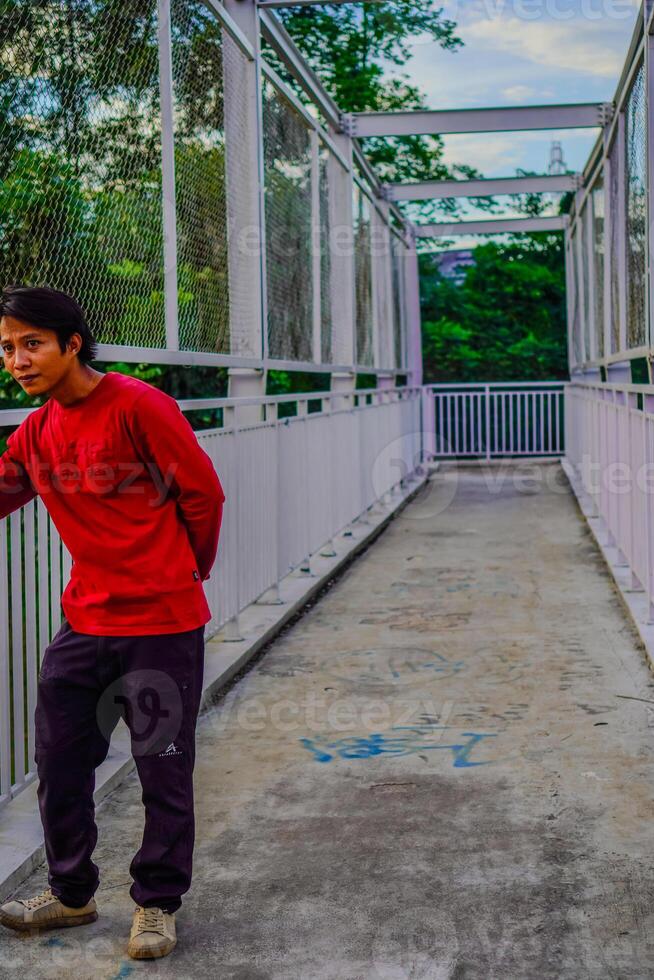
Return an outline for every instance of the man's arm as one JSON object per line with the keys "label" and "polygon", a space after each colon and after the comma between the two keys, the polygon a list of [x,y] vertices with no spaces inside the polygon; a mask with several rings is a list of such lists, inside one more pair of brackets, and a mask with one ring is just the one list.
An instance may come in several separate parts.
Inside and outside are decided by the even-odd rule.
{"label": "man's arm", "polygon": [[174,399],[154,389],[138,399],[134,406],[130,426],[136,450],[148,462],[153,462],[159,471],[164,485],[176,501],[195,556],[201,580],[207,580],[217,554],[225,494],[210,457],[201,447],[193,430]]}
{"label": "man's arm", "polygon": [[32,484],[25,468],[20,460],[19,456],[17,434],[21,427],[7,438],[7,450],[0,458],[0,519],[19,509],[37,496],[37,492]]}

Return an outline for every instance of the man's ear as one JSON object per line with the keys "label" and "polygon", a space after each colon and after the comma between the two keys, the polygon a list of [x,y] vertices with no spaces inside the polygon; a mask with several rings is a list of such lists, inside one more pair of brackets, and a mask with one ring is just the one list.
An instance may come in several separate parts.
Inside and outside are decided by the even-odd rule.
{"label": "man's ear", "polygon": [[[74,353],[78,354],[81,349],[82,344],[81,339],[78,334],[73,334],[67,342],[67,349]],[[77,343],[77,347],[75,346]]]}

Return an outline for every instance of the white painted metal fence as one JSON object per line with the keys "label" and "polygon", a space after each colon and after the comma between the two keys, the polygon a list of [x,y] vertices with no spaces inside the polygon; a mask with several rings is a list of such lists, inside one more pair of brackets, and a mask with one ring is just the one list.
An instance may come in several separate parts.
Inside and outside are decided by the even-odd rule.
{"label": "white painted metal fence", "polygon": [[564,384],[560,382],[533,382],[535,383],[451,384],[425,386],[425,432],[434,435],[430,451],[436,458],[452,458],[479,457],[488,459],[513,456],[561,456],[564,450],[563,399]]}
{"label": "white painted metal fence", "polygon": [[[329,393],[246,399],[203,399],[202,406],[223,409],[223,427],[198,433],[199,442],[213,461],[227,494],[217,561],[205,588],[212,615],[205,634],[209,637],[223,626],[236,632],[239,612],[281,581],[292,570],[308,567],[313,556],[376,503],[410,480],[421,460],[421,388],[384,388],[347,394]],[[70,573],[71,558],[39,497],[0,522],[0,805],[33,779],[34,732],[33,721],[40,656],[62,622],[60,598]],[[297,402],[297,415],[278,419],[278,405]],[[245,422],[245,413],[263,404],[264,422]],[[184,410],[200,407],[200,402],[179,402]]]}
{"label": "white painted metal fence", "polygon": [[632,588],[645,590],[649,602],[650,622],[654,611],[654,516],[652,512],[654,485],[654,386],[571,384],[567,389],[566,422],[567,459],[576,472],[583,490],[591,502],[591,515],[603,520],[608,546],[617,548],[617,564],[628,565],[632,572]]}

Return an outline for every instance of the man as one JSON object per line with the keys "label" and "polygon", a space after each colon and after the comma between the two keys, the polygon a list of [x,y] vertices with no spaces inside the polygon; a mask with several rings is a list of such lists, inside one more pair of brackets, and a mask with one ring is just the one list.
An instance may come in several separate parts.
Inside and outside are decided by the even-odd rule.
{"label": "man", "polygon": [[35,720],[39,807],[44,830],[50,889],[31,899],[10,901],[0,909],[0,923],[20,931],[85,924],[98,918],[94,896],[99,881],[92,855],[97,839],[93,799],[96,767],[107,757],[110,735],[121,716],[126,721],[143,792],[145,823],[142,845],[129,867],[133,882],[130,893],[136,904],[128,948],[131,957],[144,960],[169,954],[176,942],[175,913],[190,885],[194,833],[193,780],[196,723],[202,691],[205,625],[211,616],[203,588],[216,557],[225,496],[218,476],[174,399],[145,382],[114,372],[103,374],[89,366],[97,348],[80,307],[69,295],[47,288],[10,287],[0,296],[0,348],[5,368],[29,395],[48,397],[8,439],[6,452],[0,459],[0,519],[39,495],[73,558],[72,573],[62,598],[65,621],[45,651],[40,670]]}

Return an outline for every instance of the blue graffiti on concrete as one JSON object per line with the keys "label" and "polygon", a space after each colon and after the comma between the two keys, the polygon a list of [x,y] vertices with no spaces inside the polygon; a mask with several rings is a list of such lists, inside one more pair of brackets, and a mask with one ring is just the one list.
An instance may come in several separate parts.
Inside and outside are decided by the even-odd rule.
{"label": "blue graffiti on concrete", "polygon": [[337,758],[346,759],[367,759],[382,755],[405,756],[433,750],[450,750],[453,755],[453,767],[464,768],[490,764],[494,760],[478,761],[471,761],[470,756],[474,748],[484,739],[498,737],[493,734],[462,732],[460,736],[468,741],[445,744],[433,733],[451,730],[449,726],[395,726],[385,733],[374,733],[363,736],[353,736],[330,740],[326,735],[313,738],[301,738],[300,743],[309,751],[313,753],[315,761],[326,764]]}

